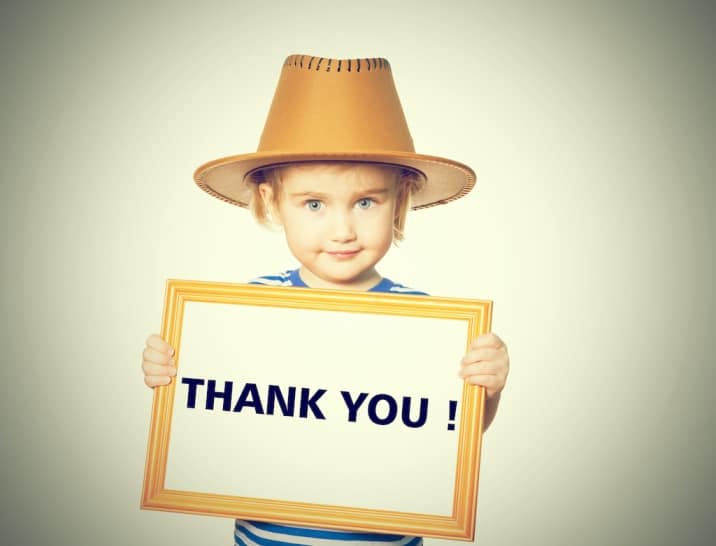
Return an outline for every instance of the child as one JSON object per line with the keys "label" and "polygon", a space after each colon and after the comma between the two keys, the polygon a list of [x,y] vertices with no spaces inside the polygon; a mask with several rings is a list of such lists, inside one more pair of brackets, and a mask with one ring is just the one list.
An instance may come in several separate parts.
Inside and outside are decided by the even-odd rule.
{"label": "child", "polygon": [[[415,154],[387,61],[383,59],[338,60],[294,55],[286,60],[257,153],[234,156],[208,163],[197,170],[194,177],[201,188],[220,199],[249,208],[261,223],[274,222],[282,226],[289,248],[300,264],[300,268],[254,279],[251,283],[275,285],[424,295],[381,276],[375,268],[393,242],[402,239],[407,210],[446,203],[467,193],[474,184],[474,174],[467,166],[445,159]],[[279,544],[366,545],[421,545],[422,538],[324,530],[237,520],[235,524],[235,545]],[[459,376],[469,383],[486,387],[485,429],[492,423],[509,370],[508,350],[499,337],[491,333],[477,337],[459,365]],[[148,386],[167,385],[176,374],[172,348],[157,335],[150,335],[143,354],[144,381]]]}

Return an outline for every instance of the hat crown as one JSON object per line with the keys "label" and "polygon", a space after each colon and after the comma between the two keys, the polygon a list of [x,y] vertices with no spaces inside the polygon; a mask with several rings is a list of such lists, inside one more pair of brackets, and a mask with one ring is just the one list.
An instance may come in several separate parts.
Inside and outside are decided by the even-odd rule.
{"label": "hat crown", "polygon": [[258,147],[258,152],[281,151],[306,152],[362,152],[376,150],[414,153],[413,143],[395,86],[389,62],[384,58],[336,59],[303,55],[290,55],[285,61]]}

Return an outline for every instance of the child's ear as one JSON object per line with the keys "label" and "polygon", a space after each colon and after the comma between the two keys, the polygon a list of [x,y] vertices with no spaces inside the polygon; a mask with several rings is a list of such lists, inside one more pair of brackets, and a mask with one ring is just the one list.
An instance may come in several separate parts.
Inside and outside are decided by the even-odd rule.
{"label": "child's ear", "polygon": [[271,221],[281,226],[281,221],[275,203],[274,188],[268,183],[261,183],[258,188],[264,207],[264,209],[267,213]]}

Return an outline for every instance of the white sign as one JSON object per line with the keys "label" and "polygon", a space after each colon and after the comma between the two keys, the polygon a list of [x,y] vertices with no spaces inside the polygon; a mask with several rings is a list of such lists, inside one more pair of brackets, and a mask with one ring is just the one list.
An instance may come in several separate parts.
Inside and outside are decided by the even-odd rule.
{"label": "white sign", "polygon": [[473,337],[489,330],[491,303],[485,301],[341,291],[177,281],[168,281],[163,336],[175,348],[178,373],[171,386],[156,388],[142,507],[316,526],[451,538],[473,539],[481,431],[482,389],[466,385],[456,376],[459,363]]}

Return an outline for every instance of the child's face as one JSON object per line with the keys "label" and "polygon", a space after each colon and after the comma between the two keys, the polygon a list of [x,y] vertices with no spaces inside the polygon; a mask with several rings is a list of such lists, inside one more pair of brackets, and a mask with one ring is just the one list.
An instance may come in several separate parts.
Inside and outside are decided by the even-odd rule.
{"label": "child's face", "polygon": [[310,287],[319,287],[365,290],[377,284],[381,278],[374,267],[387,252],[393,240],[393,226],[396,203],[396,173],[393,169],[372,165],[333,166],[322,164],[309,164],[282,168],[280,194],[275,202],[271,187],[267,183],[260,186],[261,195],[283,226],[289,248],[302,265],[301,276]]}

